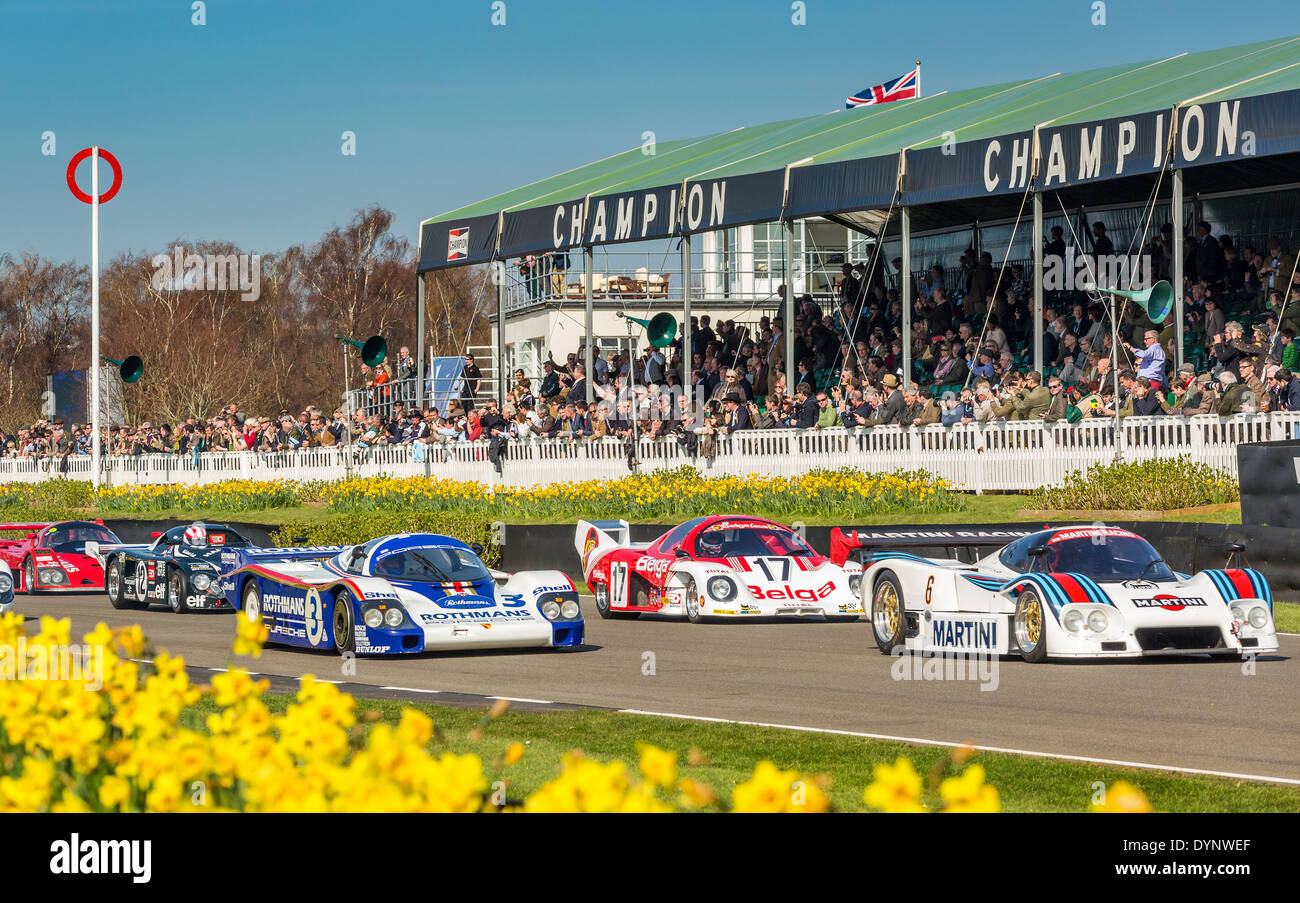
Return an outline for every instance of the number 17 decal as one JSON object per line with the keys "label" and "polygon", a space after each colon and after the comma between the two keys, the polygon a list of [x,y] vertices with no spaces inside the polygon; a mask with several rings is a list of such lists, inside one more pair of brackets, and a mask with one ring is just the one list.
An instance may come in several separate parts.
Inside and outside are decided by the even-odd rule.
{"label": "number 17 decal", "polygon": [[[789,558],[759,558],[755,561],[763,571],[767,580],[785,583],[789,580],[791,563]],[[779,571],[780,577],[774,576],[774,571]]]}

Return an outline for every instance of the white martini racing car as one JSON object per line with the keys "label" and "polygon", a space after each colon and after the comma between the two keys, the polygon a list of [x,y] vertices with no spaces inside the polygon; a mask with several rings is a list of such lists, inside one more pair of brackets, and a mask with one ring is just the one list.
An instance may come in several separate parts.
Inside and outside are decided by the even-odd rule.
{"label": "white martini racing car", "polygon": [[972,562],[919,557],[899,548],[987,546],[989,541],[967,540],[957,535],[937,539],[920,532],[913,538],[871,538],[866,531],[835,531],[833,559],[862,548],[865,568],[861,588],[878,646],[888,654],[898,647],[920,652],[1018,653],[1029,663],[1054,658],[1118,658],[1187,653],[1233,656],[1273,652],[1278,649],[1270,587],[1258,571],[1250,569],[1205,570],[1193,575],[1173,573],[1147,541],[1125,529],[1098,525],[1045,529],[1027,534]]}

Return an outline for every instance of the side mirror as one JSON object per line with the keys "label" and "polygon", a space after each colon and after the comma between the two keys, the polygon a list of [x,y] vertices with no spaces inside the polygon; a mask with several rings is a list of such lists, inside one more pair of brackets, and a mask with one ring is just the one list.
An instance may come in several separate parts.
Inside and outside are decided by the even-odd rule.
{"label": "side mirror", "polygon": [[681,547],[677,547],[675,550],[675,555],[677,559],[686,559],[688,560],[692,557],[688,551]]}
{"label": "side mirror", "polygon": [[1229,554],[1238,554],[1245,550],[1246,546],[1244,543],[1238,542],[1228,542],[1225,547],[1225,551]]}
{"label": "side mirror", "polygon": [[37,533],[28,533],[24,536],[26,540],[35,540],[37,537]]}
{"label": "side mirror", "polygon": [[297,544],[305,544],[307,541],[307,537],[303,536],[292,537],[291,541]]}
{"label": "side mirror", "polygon": [[1050,551],[1046,545],[1039,545],[1030,548],[1027,553],[1033,560],[1033,564],[1030,571],[1037,569],[1042,558]]}
{"label": "side mirror", "polygon": [[154,531],[150,533],[150,538],[155,540],[164,535],[159,531]]}
{"label": "side mirror", "polygon": [[481,557],[484,551],[484,546],[478,542],[474,542],[469,545],[471,550],[476,555]]}

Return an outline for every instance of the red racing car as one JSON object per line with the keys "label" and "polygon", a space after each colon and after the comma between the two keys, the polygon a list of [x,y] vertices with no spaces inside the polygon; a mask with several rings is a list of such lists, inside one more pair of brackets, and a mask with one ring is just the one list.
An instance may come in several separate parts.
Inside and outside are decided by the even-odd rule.
{"label": "red racing car", "polygon": [[830,621],[857,620],[862,612],[859,590],[862,568],[856,561],[837,566],[814,551],[797,531],[763,518],[740,515],[695,518],[679,525],[649,544],[630,543],[628,525],[622,521],[578,522],[574,544],[581,557],[584,578],[594,594],[598,613],[604,618],[634,617],[641,613],[683,616],[693,624],[709,618],[795,617],[820,616]]}
{"label": "red racing car", "polygon": [[86,591],[103,590],[105,585],[104,571],[99,561],[87,553],[86,542],[119,544],[121,540],[100,521],[67,521],[53,524],[0,524],[0,532],[28,531],[22,539],[0,539],[0,559],[7,563],[14,574],[17,592],[30,593],[58,590],[69,591]]}

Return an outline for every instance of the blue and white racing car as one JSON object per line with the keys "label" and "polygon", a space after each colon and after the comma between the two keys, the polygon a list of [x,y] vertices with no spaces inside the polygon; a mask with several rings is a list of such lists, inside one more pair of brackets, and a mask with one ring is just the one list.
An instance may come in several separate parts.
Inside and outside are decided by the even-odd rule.
{"label": "blue and white racing car", "polygon": [[509,575],[487,569],[474,549],[459,540],[432,534],[404,534],[382,537],[360,545],[272,549],[238,548],[223,554],[222,592],[241,617],[266,624],[269,642],[362,654],[395,654],[445,650],[532,647],[578,647],[583,643],[585,626],[576,588],[561,571],[532,571]]}
{"label": "blue and white racing car", "polygon": [[[900,647],[917,652],[1018,653],[1029,663],[1054,658],[1119,658],[1181,653],[1239,656],[1278,651],[1270,588],[1260,572],[1246,568],[1204,570],[1192,575],[1175,573],[1145,539],[1123,528],[1094,525],[1045,529],[1028,533],[973,561],[921,557],[904,549],[934,547],[957,549],[992,545],[996,540],[984,531],[918,530],[911,533],[838,530],[832,534],[832,560],[843,560],[860,548],[865,556],[861,589],[878,647],[887,654]],[[1227,551],[1236,554],[1243,548],[1236,544]]]}

